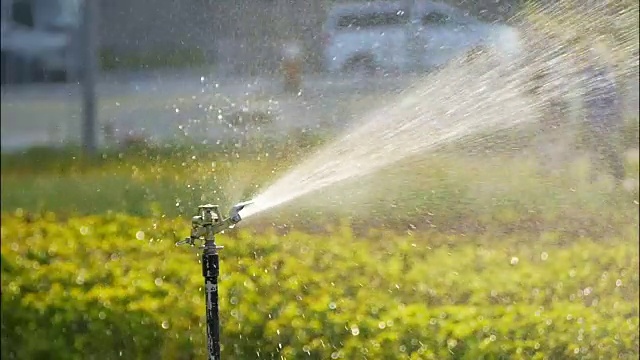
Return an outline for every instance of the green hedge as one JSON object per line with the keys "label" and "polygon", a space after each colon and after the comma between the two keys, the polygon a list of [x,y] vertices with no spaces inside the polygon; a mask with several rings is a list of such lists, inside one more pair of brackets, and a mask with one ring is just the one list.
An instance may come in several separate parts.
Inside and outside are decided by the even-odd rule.
{"label": "green hedge", "polygon": [[[234,359],[612,359],[638,358],[638,305],[639,295],[637,226],[629,225],[618,238],[571,238],[561,232],[505,235],[499,232],[473,236],[452,236],[426,232],[398,235],[372,229],[367,237],[356,237],[347,225],[333,229],[327,237],[292,231],[257,235],[241,228],[218,238],[222,245],[221,302],[223,357]],[[201,272],[195,249],[174,247],[173,242],[188,232],[188,220],[146,220],[118,215],[57,219],[53,214],[37,215],[2,213],[2,359],[194,359],[204,357],[204,307]]]}
{"label": "green hedge", "polygon": [[152,50],[139,53],[132,53],[125,55],[116,55],[112,50],[104,49],[100,52],[100,65],[103,70],[128,69],[148,69],[178,67],[199,66],[206,64],[206,57],[204,51],[198,48],[179,48],[175,49]]}

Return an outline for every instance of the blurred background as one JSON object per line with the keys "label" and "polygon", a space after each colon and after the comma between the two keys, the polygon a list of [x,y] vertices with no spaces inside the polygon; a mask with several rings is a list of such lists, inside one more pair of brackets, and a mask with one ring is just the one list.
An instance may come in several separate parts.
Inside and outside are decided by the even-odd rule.
{"label": "blurred background", "polygon": [[[407,84],[407,74],[381,75],[358,87],[356,75],[345,76],[330,71],[349,62],[356,64],[366,63],[372,53],[358,48],[363,38],[341,38],[339,30],[350,17],[365,15],[374,20],[360,24],[377,37],[390,27],[398,29],[400,23],[380,18],[380,14],[397,12],[392,8],[372,10],[357,7],[357,2],[272,0],[248,1],[198,1],[191,3],[163,0],[150,3],[139,1],[97,1],[92,11],[83,11],[82,0],[2,0],[2,146],[4,150],[34,145],[55,145],[80,142],[82,124],[83,90],[79,84],[84,70],[90,74],[88,86],[96,89],[99,100],[96,104],[94,132],[98,142],[103,143],[105,126],[109,137],[171,137],[192,125],[194,118],[206,117],[210,106],[233,114],[231,103],[240,110],[250,100],[252,108],[266,112],[291,114],[280,118],[279,124],[287,128],[314,127],[321,123],[344,123],[347,116],[338,121],[333,112],[353,111],[344,105],[374,94],[383,96]],[[519,9],[520,1],[516,0],[488,1],[451,1],[459,16],[469,16],[469,21],[504,22]],[[283,93],[285,76],[296,78],[305,75],[304,83],[293,87],[309,91],[295,102]],[[330,64],[331,51],[344,45],[353,48],[345,53],[344,64]],[[296,47],[294,66],[286,67],[287,51]],[[340,93],[359,96],[335,106]],[[393,59],[390,67],[399,68],[403,59]],[[91,25],[84,25],[85,16],[92,16]],[[90,109],[85,116],[94,116]]]}

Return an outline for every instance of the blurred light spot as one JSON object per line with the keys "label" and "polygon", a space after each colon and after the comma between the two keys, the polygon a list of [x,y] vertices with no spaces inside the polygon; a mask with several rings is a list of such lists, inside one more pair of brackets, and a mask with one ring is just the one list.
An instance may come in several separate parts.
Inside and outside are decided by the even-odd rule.
{"label": "blurred light spot", "polygon": [[353,336],[358,336],[360,332],[359,329],[360,328],[356,325],[352,325],[351,328],[351,332]]}

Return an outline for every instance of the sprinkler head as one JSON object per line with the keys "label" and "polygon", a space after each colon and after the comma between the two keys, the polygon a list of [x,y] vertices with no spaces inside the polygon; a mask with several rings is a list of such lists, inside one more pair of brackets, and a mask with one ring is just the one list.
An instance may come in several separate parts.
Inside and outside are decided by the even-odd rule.
{"label": "sprinkler head", "polygon": [[253,201],[247,201],[236,204],[230,211],[230,219],[233,224],[235,224],[241,221],[242,219],[239,214],[239,212],[247,206],[253,203]]}

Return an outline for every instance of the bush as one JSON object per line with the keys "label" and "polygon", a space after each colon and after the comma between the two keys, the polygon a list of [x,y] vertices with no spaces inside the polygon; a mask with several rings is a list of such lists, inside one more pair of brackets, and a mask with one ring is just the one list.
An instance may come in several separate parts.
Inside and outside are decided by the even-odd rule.
{"label": "bush", "polygon": [[100,56],[100,64],[102,69],[107,70],[130,69],[150,69],[174,67],[200,66],[206,64],[206,57],[204,51],[198,48],[185,48],[183,49],[157,50],[136,54],[130,54],[123,56],[116,55],[112,50],[106,49],[102,50]]}
{"label": "bush", "polygon": [[[545,358],[630,359],[638,357],[638,306],[639,294],[637,226],[627,225],[619,238],[572,238],[560,232],[547,232],[540,235],[488,233],[474,236],[452,236],[428,232],[399,235],[373,229],[366,238],[358,238],[346,227],[337,228],[326,237],[293,231],[281,236],[270,233],[259,235],[241,229],[219,237],[219,243],[226,246],[222,253],[220,293],[223,357],[239,359],[270,358],[419,359],[541,359]],[[193,250],[175,247],[172,243],[188,231],[186,220],[146,220],[119,215],[59,218],[50,213],[38,215],[2,213],[2,358],[94,359],[130,358],[189,359],[204,357],[204,306],[200,265]]]}

